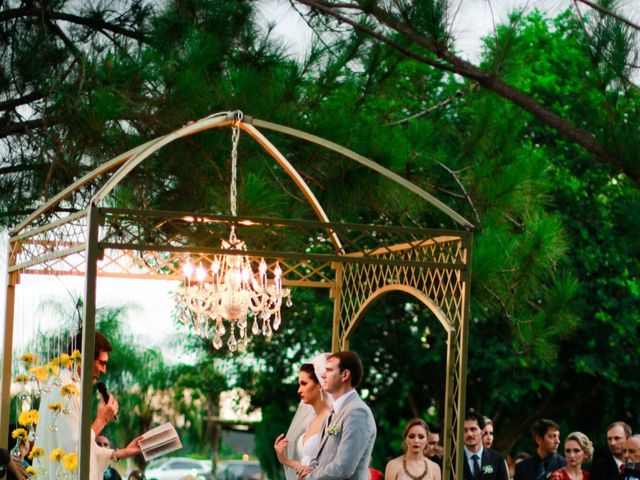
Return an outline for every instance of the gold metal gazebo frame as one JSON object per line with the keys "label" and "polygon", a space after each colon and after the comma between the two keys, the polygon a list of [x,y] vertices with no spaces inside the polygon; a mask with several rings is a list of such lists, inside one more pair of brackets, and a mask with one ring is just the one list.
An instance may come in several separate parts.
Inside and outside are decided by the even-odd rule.
{"label": "gold metal gazebo frame", "polygon": [[[132,149],[95,169],[53,198],[16,227],[10,234],[0,410],[0,445],[6,446],[8,434],[15,291],[22,274],[78,275],[85,278],[83,364],[90,364],[94,354],[93,338],[95,334],[96,276],[139,278],[183,279],[178,265],[188,253],[193,261],[210,261],[214,255],[231,252],[220,249],[219,242],[234,224],[242,237],[251,236],[248,254],[252,259],[263,257],[269,260],[270,270],[278,260],[284,271],[285,285],[300,287],[327,288],[334,300],[332,351],[348,349],[350,338],[367,308],[379,297],[389,291],[403,291],[421,301],[436,317],[447,333],[447,364],[445,397],[443,478],[463,478],[463,431],[466,385],[471,237],[472,224],[422,189],[374,162],[332,142],[294,129],[230,112],[222,111]],[[106,197],[130,171],[155,152],[171,142],[209,129],[230,126],[234,123],[256,140],[282,167],[303,193],[319,220],[313,221],[236,217],[187,212],[121,209],[102,206]],[[331,222],[304,180],[280,152],[256,127],[296,137],[334,151],[378,172],[443,211],[465,229],[460,231],[337,223]],[[79,478],[88,478],[92,390],[91,369],[82,369],[82,414],[79,455]],[[57,219],[52,213],[57,205],[78,190],[108,172],[113,172],[85,209]],[[277,252],[263,245],[279,245]]]}

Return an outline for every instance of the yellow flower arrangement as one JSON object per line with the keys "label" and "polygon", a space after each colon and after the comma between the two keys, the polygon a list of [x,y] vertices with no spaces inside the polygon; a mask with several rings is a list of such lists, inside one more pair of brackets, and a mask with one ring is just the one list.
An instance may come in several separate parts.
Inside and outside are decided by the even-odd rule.
{"label": "yellow flower arrangement", "polygon": [[45,452],[44,448],[40,447],[34,447],[29,454],[28,457],[31,460],[41,457],[45,455]]}
{"label": "yellow flower arrangement", "polygon": [[39,419],[39,414],[38,410],[25,410],[19,415],[18,422],[21,425],[28,427],[32,426],[38,423]]}
{"label": "yellow flower arrangement", "polygon": [[33,466],[29,466],[25,468],[27,475],[29,475],[31,477],[37,477],[37,472]]}
{"label": "yellow flower arrangement", "polygon": [[35,376],[36,379],[40,382],[44,382],[47,380],[48,376],[48,370],[46,366],[36,366],[38,367],[33,367],[28,370],[28,374]]}
{"label": "yellow flower arrangement", "polygon": [[53,450],[49,456],[49,460],[56,462],[60,462],[65,455],[65,453],[61,448],[57,448]]}
{"label": "yellow flower arrangement", "polygon": [[71,368],[73,360],[72,360],[71,356],[65,353],[64,353],[60,355],[59,359],[59,363],[61,367],[66,368]]}
{"label": "yellow flower arrangement", "polygon": [[19,374],[14,378],[15,382],[26,384],[29,380],[29,376],[25,374]]}
{"label": "yellow flower arrangement", "polygon": [[50,403],[48,406],[49,409],[55,412],[60,412],[58,411],[62,410],[62,403],[60,402],[56,402],[54,403]]}
{"label": "yellow flower arrangement", "polygon": [[79,361],[82,357],[82,355],[80,351],[76,349],[71,354],[70,358],[74,361]]}
{"label": "yellow flower arrangement", "polygon": [[21,362],[25,365],[26,368],[29,368],[35,365],[38,365],[39,361],[39,357],[34,353],[30,352],[25,354],[20,357]]}
{"label": "yellow flower arrangement", "polygon": [[26,441],[28,437],[28,433],[25,429],[21,428],[17,428],[13,430],[11,434],[12,438],[16,439],[20,439],[22,441]]}
{"label": "yellow flower arrangement", "polygon": [[75,470],[78,464],[78,459],[77,454],[73,453],[67,453],[62,457],[62,461],[63,467],[67,470],[71,472]]}
{"label": "yellow flower arrangement", "polygon": [[61,389],[61,394],[64,396],[69,396],[75,395],[75,396],[79,395],[79,388],[74,384],[65,384]]}

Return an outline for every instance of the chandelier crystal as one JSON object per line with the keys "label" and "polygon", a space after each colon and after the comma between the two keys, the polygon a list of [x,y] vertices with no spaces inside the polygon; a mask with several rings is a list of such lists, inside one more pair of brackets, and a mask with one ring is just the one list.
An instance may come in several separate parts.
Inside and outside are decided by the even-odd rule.
{"label": "chandelier crystal", "polygon": [[[268,278],[268,266],[264,258],[260,261],[257,272],[254,272],[249,258],[245,253],[247,249],[244,241],[237,238],[234,225],[232,225],[229,240],[222,240],[221,248],[229,253],[215,256],[209,268],[205,268],[201,263],[196,266],[189,260],[182,266],[182,272],[185,278],[184,285],[177,290],[177,303],[182,310],[180,317],[185,324],[191,323],[196,333],[204,339],[211,340],[215,349],[220,349],[223,345],[223,338],[228,332],[227,345],[230,351],[236,351],[239,346],[246,347],[250,321],[252,334],[268,337],[281,326],[281,304],[286,298],[286,305],[291,306],[291,290],[282,287],[282,270],[277,261],[273,269],[273,279]],[[238,124],[242,117],[240,112],[232,129],[232,169],[230,195],[231,215],[236,217],[237,189],[237,149],[240,130]]]}

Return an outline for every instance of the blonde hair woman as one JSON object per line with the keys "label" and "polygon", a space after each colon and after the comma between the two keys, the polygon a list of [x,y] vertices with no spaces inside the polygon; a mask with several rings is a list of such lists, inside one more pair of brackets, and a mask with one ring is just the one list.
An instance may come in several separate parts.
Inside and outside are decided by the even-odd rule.
{"label": "blonde hair woman", "polygon": [[414,418],[408,422],[403,432],[403,442],[402,447],[404,454],[388,462],[385,471],[385,480],[441,480],[441,473],[439,465],[426,457],[426,451],[429,429],[425,421],[419,418]]}
{"label": "blonde hair woman", "polygon": [[566,438],[564,444],[564,451],[567,462],[566,466],[552,472],[550,476],[550,480],[589,480],[589,472],[582,469],[582,464],[591,460],[594,451],[592,443],[584,433],[580,432],[572,432]]}

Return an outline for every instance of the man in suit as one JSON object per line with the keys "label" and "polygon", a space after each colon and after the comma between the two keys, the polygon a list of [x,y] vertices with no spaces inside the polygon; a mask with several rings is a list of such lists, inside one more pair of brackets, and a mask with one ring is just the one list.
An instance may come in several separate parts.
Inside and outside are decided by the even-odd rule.
{"label": "man in suit", "polygon": [[640,463],[640,435],[637,434],[630,437],[626,440],[624,450],[623,449],[624,461],[627,462]]}
{"label": "man in suit", "polygon": [[326,421],[322,431],[318,453],[310,466],[303,468],[299,474],[299,480],[369,480],[369,464],[376,435],[376,425],[370,409],[361,399],[356,391],[363,375],[363,368],[358,355],[353,352],[337,352],[328,357],[325,372],[322,376],[326,386],[326,391],[333,395],[334,401],[332,410]]}
{"label": "man in suit", "polygon": [[632,431],[629,425],[624,422],[618,421],[609,425],[607,429],[607,442],[609,451],[603,455],[597,455],[594,460],[590,478],[593,480],[618,480],[623,478],[621,471],[624,462],[623,453],[626,441],[632,435]]}
{"label": "man in suit", "polygon": [[560,431],[557,423],[548,419],[538,419],[533,424],[531,430],[532,437],[537,447],[534,455],[519,462],[515,467],[515,473],[514,480],[539,480],[546,479],[551,472],[565,466],[567,462],[565,458],[556,453],[560,442]]}
{"label": "man in suit", "polygon": [[427,446],[426,455],[428,459],[435,462],[442,468],[442,458],[439,453],[441,448],[440,445],[440,431],[436,426],[429,424],[429,432],[427,442]]}
{"label": "man in suit", "polygon": [[483,416],[472,410],[467,412],[464,423],[464,446],[465,458],[463,476],[463,480],[509,480],[505,458],[501,453],[483,446],[482,437],[482,432],[485,426]]}

